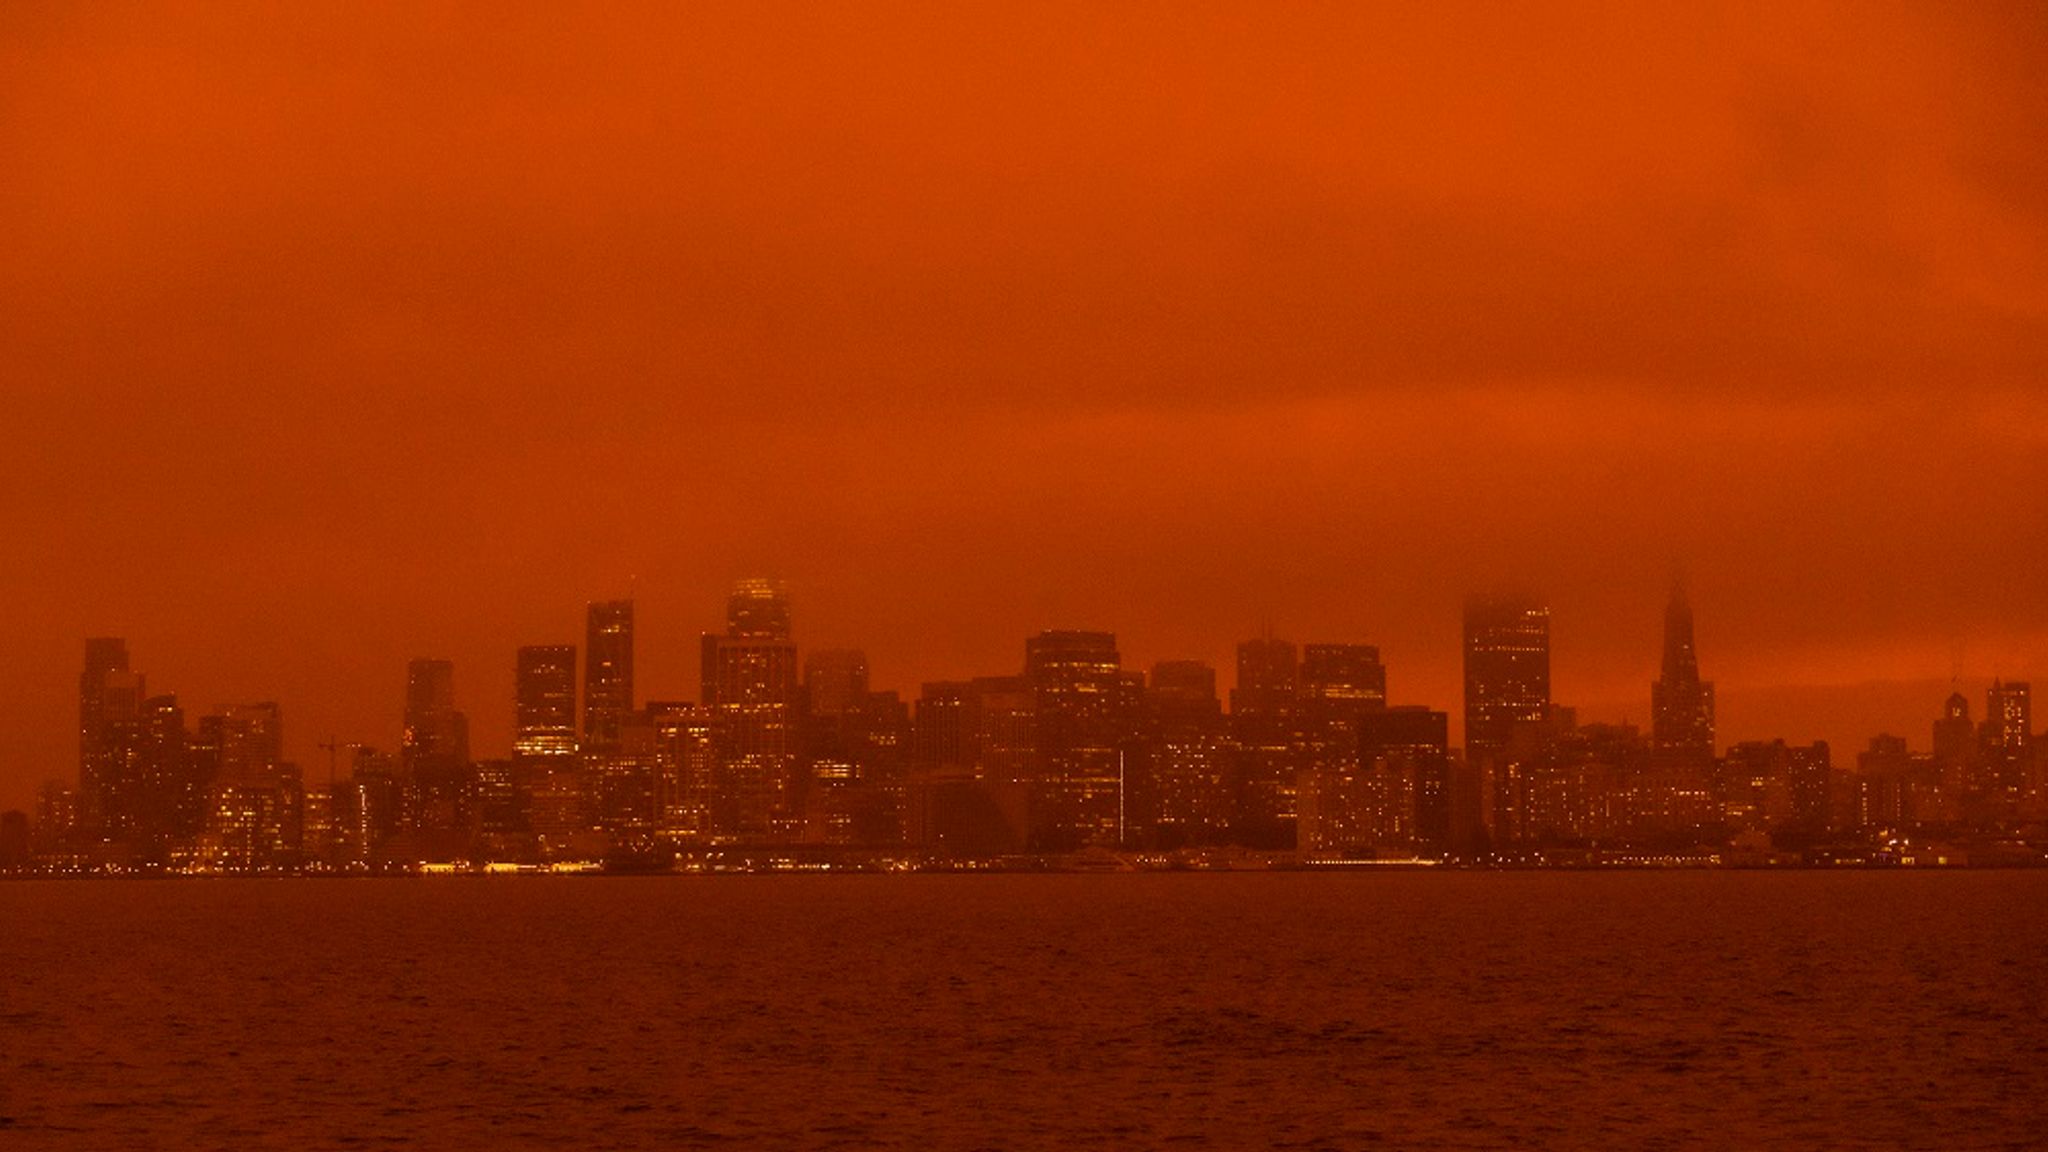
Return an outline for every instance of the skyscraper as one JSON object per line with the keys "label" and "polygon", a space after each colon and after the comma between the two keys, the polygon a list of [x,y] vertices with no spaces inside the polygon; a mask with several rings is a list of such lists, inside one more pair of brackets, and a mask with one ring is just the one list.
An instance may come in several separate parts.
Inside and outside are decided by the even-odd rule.
{"label": "skyscraper", "polygon": [[1119,843],[1124,833],[1124,755],[1134,741],[1140,685],[1123,673],[1114,635],[1104,632],[1051,630],[1026,640],[1025,673],[1034,693],[1037,724],[1032,782],[1032,839],[1040,848],[1058,850]]}
{"label": "skyscraper", "polygon": [[1706,766],[1714,756],[1714,687],[1700,678],[1694,642],[1694,617],[1683,586],[1674,584],[1665,618],[1661,677],[1652,684],[1652,737],[1654,753],[1661,759],[1676,764]]}
{"label": "skyscraper", "polygon": [[1661,673],[1651,689],[1651,751],[1648,776],[1638,784],[1638,804],[1645,819],[1652,824],[1661,822],[1669,835],[1719,823],[1725,806],[1716,794],[1714,685],[1700,678],[1695,646],[1693,615],[1683,584],[1674,582],[1665,617]]}
{"label": "skyscraper", "polygon": [[78,787],[81,823],[90,827],[100,822],[112,771],[106,698],[108,676],[129,672],[129,657],[124,640],[117,638],[93,638],[87,640],[79,684],[79,744]]}
{"label": "skyscraper", "polygon": [[576,649],[570,645],[533,645],[519,648],[516,655],[513,779],[529,796],[528,820],[532,831],[540,836],[544,851],[554,851],[586,828],[584,787],[577,754],[576,719]]}
{"label": "skyscraper", "polygon": [[1235,687],[1230,692],[1230,731],[1236,746],[1236,812],[1233,822],[1236,839],[1251,846],[1273,849],[1294,847],[1301,735],[1299,728],[1299,664],[1294,643],[1268,635],[1238,644]]}
{"label": "skyscraper", "polygon": [[1961,692],[1952,692],[1945,702],[1941,715],[1933,725],[1932,743],[1935,757],[1947,768],[1958,772],[1965,767],[1975,751],[1976,731],[1970,716],[1970,708],[1966,697]]}
{"label": "skyscraper", "polygon": [[466,716],[456,708],[452,661],[421,658],[408,662],[401,742],[401,764],[408,777],[438,780],[457,776],[468,760],[468,733]]}
{"label": "skyscraper", "polygon": [[1226,836],[1233,813],[1230,744],[1218,692],[1216,670],[1207,663],[1190,659],[1155,663],[1145,697],[1144,768],[1141,788],[1134,788],[1129,808],[1139,814],[1144,830],[1156,846],[1169,848],[1220,841]]}
{"label": "skyscraper", "polygon": [[800,831],[802,801],[796,724],[800,690],[788,601],[779,584],[754,578],[738,582],[727,602],[727,632],[702,636],[702,702],[713,711],[722,786],[714,812],[718,834],[741,839],[790,839]]}
{"label": "skyscraper", "polygon": [[1301,698],[1307,702],[1341,703],[1354,708],[1373,708],[1383,706],[1386,699],[1386,673],[1377,647],[1372,645],[1323,643],[1304,645],[1299,671]]}
{"label": "skyscraper", "polygon": [[143,754],[144,791],[148,798],[148,825],[157,836],[188,837],[198,832],[204,812],[206,787],[211,783],[196,771],[195,759],[188,753],[188,738],[182,711],[174,694],[149,697],[141,705],[140,724]]}
{"label": "skyscraper", "polygon": [[514,748],[515,760],[531,764],[552,759],[571,758],[576,754],[575,700],[576,649],[569,645],[538,645],[519,648],[516,655]]}
{"label": "skyscraper", "polygon": [[622,727],[635,708],[634,657],[634,604],[633,600],[592,601],[587,607],[584,692],[583,733],[585,748],[607,748],[619,743]]}
{"label": "skyscraper", "polygon": [[2032,739],[2030,686],[2027,682],[1995,680],[1988,691],[1986,716],[1983,724],[1979,790],[1986,793],[2007,819],[2016,816],[2026,792]]}
{"label": "skyscraper", "polygon": [[[421,831],[450,831],[466,824],[470,810],[468,729],[465,715],[455,705],[453,663],[442,659],[415,659],[408,664],[403,729],[401,736],[401,768],[412,799],[413,822]],[[453,844],[445,842],[436,846],[452,850]]]}
{"label": "skyscraper", "polygon": [[1473,760],[1489,758],[1507,746],[1515,722],[1545,719],[1551,706],[1550,676],[1549,609],[1530,599],[1474,596],[1465,603],[1463,635],[1465,743]]}
{"label": "skyscraper", "polygon": [[810,652],[803,661],[805,689],[809,713],[814,717],[836,717],[857,709],[869,692],[869,670],[864,652],[854,649],[828,649]]}
{"label": "skyscraper", "polygon": [[778,581],[762,578],[747,578],[736,582],[727,600],[727,635],[736,638],[757,638],[787,640],[791,637],[791,610],[786,588]]}
{"label": "skyscraper", "polygon": [[1995,680],[1987,693],[1987,713],[1985,723],[1985,743],[1988,748],[2017,757],[2025,753],[2031,741],[2031,707],[2029,682]]}

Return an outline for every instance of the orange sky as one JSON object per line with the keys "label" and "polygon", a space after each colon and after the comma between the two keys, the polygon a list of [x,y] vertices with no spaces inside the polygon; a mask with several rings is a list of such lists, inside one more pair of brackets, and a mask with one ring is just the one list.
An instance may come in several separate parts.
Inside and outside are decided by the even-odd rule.
{"label": "orange sky", "polygon": [[[1555,605],[1557,695],[1599,717],[1643,714],[1672,563],[1692,573],[1704,671],[1723,685],[1723,739],[1772,734],[1855,742],[1884,724],[1921,743],[1948,676],[2048,675],[2048,16],[2036,5],[1681,6],[1672,14],[1541,5],[774,5],[76,5],[0,5],[0,508],[13,546],[0,562],[0,805],[75,770],[75,676],[85,635],[126,635],[138,666],[195,712],[235,699],[281,699],[295,756],[323,735],[394,743],[406,658],[453,657],[481,754],[505,748],[514,646],[580,639],[581,602],[638,587],[644,689],[671,698],[695,692],[694,632],[714,625],[729,578],[769,570],[794,582],[801,643],[867,646],[881,687],[1016,667],[1025,632],[1050,625],[1114,628],[1129,660],[1228,655],[1264,619],[1292,638],[1379,642],[1397,699],[1457,709],[1457,601],[1470,585],[1510,580],[1542,587]],[[1836,691],[1864,681],[1927,681],[1910,690]]]}

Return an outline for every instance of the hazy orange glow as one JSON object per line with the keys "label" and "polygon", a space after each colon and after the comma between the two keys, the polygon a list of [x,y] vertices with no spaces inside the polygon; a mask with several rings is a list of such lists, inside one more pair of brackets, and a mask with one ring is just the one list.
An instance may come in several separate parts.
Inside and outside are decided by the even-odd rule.
{"label": "hazy orange glow", "polygon": [[153,686],[190,704],[279,699],[295,759],[327,735],[394,744],[407,658],[451,657],[481,756],[507,747],[515,646],[579,640],[584,600],[635,593],[643,697],[694,696],[697,631],[716,624],[732,576],[773,571],[792,581],[799,643],[865,646],[881,687],[1016,668],[1026,632],[1053,625],[1115,629],[1128,662],[1228,655],[1264,622],[1297,639],[1379,643],[1395,699],[1457,710],[1459,601],[1470,586],[1510,580],[1542,589],[1555,607],[1556,697],[1594,716],[1644,715],[1671,565],[1689,570],[1705,673],[1722,686],[1721,737],[1861,738],[1889,726],[1921,745],[1950,676],[2048,675],[2048,70],[2038,5],[1769,5],[1567,12],[1554,5],[1101,6],[652,4],[595,18],[558,5],[205,4],[166,8],[0,5],[0,506],[11,546],[0,568],[0,808],[75,770],[78,645],[87,634],[124,636]]}

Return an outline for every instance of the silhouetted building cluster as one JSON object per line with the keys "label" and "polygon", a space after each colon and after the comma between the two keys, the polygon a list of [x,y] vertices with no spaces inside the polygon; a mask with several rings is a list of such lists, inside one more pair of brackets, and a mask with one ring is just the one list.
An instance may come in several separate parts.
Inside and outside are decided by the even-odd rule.
{"label": "silhouetted building cluster", "polygon": [[174,695],[151,695],[121,639],[89,639],[80,676],[78,785],[46,784],[33,812],[0,814],[0,870],[407,870],[429,862],[605,861],[614,867],[664,867],[680,854],[722,849],[857,849],[970,859],[1097,852],[1286,854],[1300,861],[1568,862],[1590,852],[1719,853],[1733,861],[1841,851],[1896,852],[1913,841],[2038,837],[2048,808],[2047,759],[2033,733],[2028,684],[1995,682],[1981,723],[1959,693],[1944,703],[1926,754],[1881,735],[1851,765],[1837,765],[1825,743],[1741,742],[1716,753],[1714,685],[1701,679],[1691,609],[1681,588],[1670,599],[1647,735],[1631,725],[1583,724],[1551,698],[1550,612],[1532,597],[1472,597],[1464,611],[1464,748],[1452,746],[1447,712],[1389,701],[1387,669],[1371,644],[1293,642],[1267,634],[1240,643],[1227,710],[1210,664],[1180,659],[1129,669],[1111,633],[1054,629],[1026,639],[1016,673],[923,684],[914,702],[873,688],[860,650],[798,651],[788,596],[777,582],[747,579],[732,589],[722,630],[702,636],[697,701],[642,700],[636,693],[634,602],[590,603],[583,646],[541,643],[516,649],[510,759],[474,759],[450,661],[419,658],[407,666],[396,752],[327,740],[324,783],[283,759],[283,711],[271,701],[224,706],[189,722]]}

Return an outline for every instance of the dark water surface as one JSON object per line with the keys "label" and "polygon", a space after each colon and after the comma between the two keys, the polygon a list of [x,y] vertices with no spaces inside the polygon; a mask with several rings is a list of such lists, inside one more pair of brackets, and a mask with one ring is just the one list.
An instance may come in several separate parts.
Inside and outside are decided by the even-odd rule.
{"label": "dark water surface", "polygon": [[2048,872],[1944,874],[1494,874],[969,876],[0,883],[0,1147],[845,1148],[2048,1148]]}

